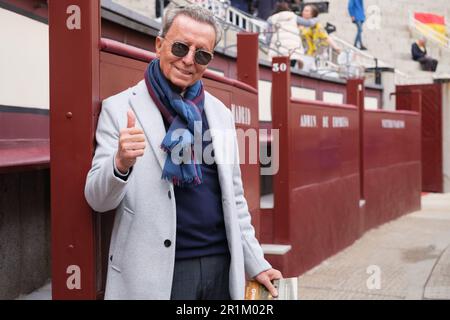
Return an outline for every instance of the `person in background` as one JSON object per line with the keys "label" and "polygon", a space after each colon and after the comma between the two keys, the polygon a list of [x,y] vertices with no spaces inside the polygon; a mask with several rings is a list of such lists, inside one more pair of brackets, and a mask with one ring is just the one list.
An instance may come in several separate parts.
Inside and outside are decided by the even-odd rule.
{"label": "person in background", "polygon": [[269,16],[273,13],[274,9],[279,1],[275,0],[259,0],[257,4],[258,17],[263,20],[267,20]]}
{"label": "person in background", "polygon": [[[231,6],[242,11],[247,14],[250,14],[250,10],[251,0],[231,0]],[[242,20],[244,21],[240,21],[241,18],[238,15],[236,18],[236,24],[244,29],[246,29],[246,24],[247,24],[245,19]]]}
{"label": "person in background", "polygon": [[[305,44],[306,52],[306,56],[304,59],[305,61],[303,69],[305,71],[310,71],[316,69],[316,58],[322,56],[326,53],[325,49],[330,45],[338,54],[342,51],[337,44],[331,39],[326,31],[318,21],[315,25],[308,27],[300,26],[301,34]],[[312,19],[318,19],[319,11],[316,6],[311,4],[306,4],[303,9],[302,14],[303,19],[308,21]]]}
{"label": "person in background", "polygon": [[[319,49],[324,46],[330,46],[339,54],[341,51],[340,47],[331,39],[326,31],[318,21],[315,25],[308,27],[301,26],[300,29],[302,32],[302,36],[306,43],[306,54],[310,56],[314,56],[319,53]],[[314,19],[318,17],[319,13],[318,9],[315,5],[311,4],[307,4],[302,11],[302,15],[303,19],[308,20]]]}
{"label": "person in background", "polygon": [[[155,0],[155,16],[156,18],[160,18],[161,16],[161,1],[159,0]],[[166,7],[170,2],[170,0],[163,0],[163,4],[164,6],[163,11]]]}
{"label": "person in background", "polygon": [[361,50],[367,50],[367,49],[363,44],[362,38],[363,26],[364,23],[366,18],[365,13],[364,4],[363,0],[349,0],[348,5],[348,11],[353,23],[357,26],[357,32],[354,44],[355,47]]}
{"label": "person in background", "polygon": [[427,51],[426,46],[427,39],[424,37],[422,37],[412,44],[411,50],[412,58],[414,61],[418,61],[421,65],[422,70],[435,72],[437,68],[438,62],[437,60],[427,55]]}
{"label": "person in background", "polygon": [[273,15],[269,17],[268,21],[269,25],[269,30],[267,36],[267,43],[270,44],[270,50],[269,54],[271,57],[276,56],[290,56],[291,62],[291,67],[294,67],[298,61],[300,69],[303,65],[304,50],[300,36],[299,26],[311,27],[318,23],[318,18],[305,19],[296,15],[295,13],[291,11],[289,2],[283,1],[278,3]]}
{"label": "person in background", "polygon": [[233,7],[238,9],[246,13],[249,13],[250,11],[250,7],[251,1],[247,0],[231,0],[231,4]]}
{"label": "person in background", "polygon": [[252,0],[250,4],[250,12],[249,12],[252,16],[257,17],[258,17],[259,11],[258,9],[259,5],[259,0]]}

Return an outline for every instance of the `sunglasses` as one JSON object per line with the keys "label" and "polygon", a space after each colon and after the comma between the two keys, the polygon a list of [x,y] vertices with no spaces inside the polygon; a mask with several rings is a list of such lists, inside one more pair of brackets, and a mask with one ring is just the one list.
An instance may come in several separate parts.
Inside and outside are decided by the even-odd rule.
{"label": "sunglasses", "polygon": [[[190,49],[190,47],[186,44],[182,42],[176,41],[171,41],[166,38],[161,38],[165,40],[166,40],[172,44],[171,51],[171,53],[175,56],[180,58],[184,57],[189,53]],[[205,50],[201,49],[196,49],[195,52],[194,56],[194,60],[197,64],[201,65],[205,65],[209,64],[213,57],[213,54]]]}

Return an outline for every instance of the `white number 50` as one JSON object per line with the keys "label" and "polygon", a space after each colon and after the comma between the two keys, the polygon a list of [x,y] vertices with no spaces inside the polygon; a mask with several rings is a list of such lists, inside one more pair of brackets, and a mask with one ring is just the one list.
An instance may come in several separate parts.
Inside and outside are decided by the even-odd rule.
{"label": "white number 50", "polygon": [[278,64],[280,63],[275,63],[274,62],[272,71],[275,72],[286,72],[287,68],[287,65],[284,63]]}

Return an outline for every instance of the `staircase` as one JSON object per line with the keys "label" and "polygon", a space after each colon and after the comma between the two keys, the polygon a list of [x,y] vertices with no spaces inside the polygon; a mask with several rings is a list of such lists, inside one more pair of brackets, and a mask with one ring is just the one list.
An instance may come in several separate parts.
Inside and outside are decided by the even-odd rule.
{"label": "staircase", "polygon": [[[367,20],[364,26],[363,38],[369,54],[377,57],[399,70],[396,74],[401,83],[433,82],[433,73],[421,71],[419,64],[411,59],[410,48],[419,35],[416,29],[411,27],[410,17],[412,12],[427,12],[447,16],[447,24],[450,16],[450,7],[449,0],[424,1],[420,0],[397,0],[393,1],[379,0],[365,0]],[[348,1],[340,0],[331,0],[329,6],[329,13],[320,15],[321,21],[333,23],[337,28],[336,36],[348,42],[353,43],[356,32],[356,26],[352,23],[347,10]],[[427,48],[430,55],[439,60],[439,65],[435,75],[450,74],[450,52],[434,41],[428,41]]]}
{"label": "staircase", "polygon": [[[365,0],[367,20],[364,26],[363,40],[369,51],[359,51],[352,46],[356,32],[356,27],[351,21],[347,11],[348,0],[329,0],[329,13],[318,16],[324,25],[329,22],[337,26],[337,31],[331,35],[344,51],[356,57],[357,63],[367,68],[375,66],[375,56],[378,60],[378,66],[395,68],[395,84],[420,83],[431,83],[434,77],[450,74],[450,49],[434,41],[429,41],[427,47],[429,54],[439,60],[438,70],[434,73],[421,71],[419,63],[412,61],[410,51],[411,45],[420,35],[410,18],[413,11],[436,13],[450,17],[450,9],[449,0],[424,1],[420,0],[396,0],[392,1],[380,0]],[[189,3],[195,3],[211,10],[219,17],[224,31],[224,35],[218,49],[224,52],[234,54],[236,53],[236,33],[243,31],[260,33],[260,59],[269,61],[268,50],[264,43],[265,36],[264,31],[267,26],[266,22],[255,18],[230,6],[228,0],[173,0],[171,5],[185,5]],[[154,16],[154,6],[155,0],[112,0],[149,17]],[[336,57],[330,54],[330,61],[326,64],[326,68],[334,69],[337,75],[341,75]],[[370,72],[367,76],[370,83],[372,80]],[[313,2],[316,0],[306,0],[305,2]]]}

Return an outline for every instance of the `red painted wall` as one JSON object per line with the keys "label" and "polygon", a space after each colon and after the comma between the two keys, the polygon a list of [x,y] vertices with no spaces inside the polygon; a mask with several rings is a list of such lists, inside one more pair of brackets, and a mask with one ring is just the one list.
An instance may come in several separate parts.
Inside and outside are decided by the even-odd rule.
{"label": "red painted wall", "polygon": [[[365,164],[364,185],[366,205],[362,216],[364,220],[363,224],[365,230],[375,227],[399,216],[420,209],[421,179],[420,115],[414,112],[400,111],[394,112],[366,111],[364,115],[364,160]],[[404,128],[383,128],[382,120],[390,122],[397,121],[397,125],[403,123]]]}
{"label": "red painted wall", "polygon": [[[284,270],[288,277],[297,275],[309,269],[326,258],[336,253],[350,244],[357,238],[359,226],[359,191],[358,134],[359,126],[358,113],[355,107],[349,107],[320,104],[315,104],[305,101],[292,101],[290,105],[289,120],[289,165],[284,169],[289,171],[290,241],[292,249],[288,256],[289,262]],[[301,116],[315,116],[316,121],[316,127],[301,127]],[[345,119],[348,123],[347,127],[333,127],[333,119]],[[328,118],[328,128],[322,124]]]}
{"label": "red painted wall", "polygon": [[397,93],[396,97],[398,109],[409,110],[420,112],[422,117],[421,131],[422,149],[422,191],[431,192],[443,192],[444,177],[443,172],[443,125],[442,112],[443,108],[442,95],[442,84],[436,83],[434,84],[397,86]]}
{"label": "red painted wall", "polygon": [[[272,130],[279,130],[280,170],[274,177],[274,210],[262,210],[263,241],[292,246],[285,255],[270,255],[269,260],[287,276],[297,276],[349,245],[367,230],[412,211],[420,209],[420,116],[417,112],[405,111],[392,112],[380,111],[365,111],[364,106],[364,88],[362,80],[350,81],[347,87],[347,98],[356,106],[327,104],[320,102],[289,100],[291,77],[288,57],[277,57],[273,59],[272,116]],[[339,120],[334,124],[333,118]]]}
{"label": "red painted wall", "polygon": [[35,113],[32,109],[18,108],[8,108],[8,111],[0,110],[0,173],[28,170],[34,170],[49,167],[49,117],[46,111]]}

